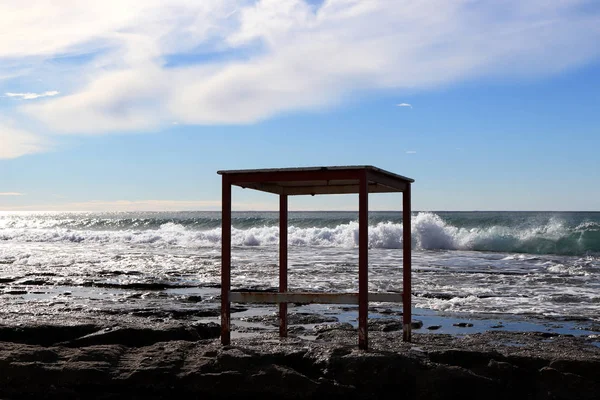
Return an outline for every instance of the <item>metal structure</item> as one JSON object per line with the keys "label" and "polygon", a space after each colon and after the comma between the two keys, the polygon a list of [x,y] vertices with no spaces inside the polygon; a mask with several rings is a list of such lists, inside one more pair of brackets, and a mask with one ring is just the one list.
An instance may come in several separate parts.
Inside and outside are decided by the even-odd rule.
{"label": "metal structure", "polygon": [[[358,319],[359,347],[366,350],[368,346],[368,331],[367,326],[369,301],[403,302],[403,341],[411,341],[411,245],[403,246],[403,293],[368,293],[368,193],[403,192],[403,243],[411,244],[411,184],[414,180],[371,166],[337,166],[327,167],[239,170],[217,171],[222,177],[222,256],[221,279],[221,342],[225,345],[230,344],[230,302],[279,303],[279,332],[281,337],[287,337],[287,303],[358,304]],[[287,272],[288,264],[287,250],[288,246],[287,230],[288,204],[288,196],[299,195],[342,194],[357,193],[359,197],[359,284],[358,293],[326,293],[288,292]],[[249,292],[231,292],[231,185],[273,193],[279,195],[280,213],[280,238],[279,293]]]}

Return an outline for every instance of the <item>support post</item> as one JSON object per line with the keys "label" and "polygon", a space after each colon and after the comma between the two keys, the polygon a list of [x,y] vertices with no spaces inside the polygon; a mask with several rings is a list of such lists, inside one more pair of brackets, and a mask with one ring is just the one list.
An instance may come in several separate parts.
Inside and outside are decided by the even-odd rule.
{"label": "support post", "polygon": [[227,346],[230,342],[230,301],[229,297],[231,280],[231,184],[227,176],[223,175],[222,180],[222,235],[221,290],[221,343]]}
{"label": "support post", "polygon": [[[280,201],[279,231],[280,236],[279,249],[280,254],[279,267],[279,293],[287,292],[288,257],[288,197],[286,194],[280,194]],[[287,337],[287,303],[279,303],[279,331],[280,337]]]}
{"label": "support post", "polygon": [[403,193],[403,277],[403,341],[407,342],[411,342],[411,324],[412,320],[411,313],[411,249],[412,245],[411,236],[411,186],[409,182]]}
{"label": "support post", "polygon": [[359,192],[359,295],[358,325],[359,339],[359,349],[368,350],[368,185],[366,172],[363,172],[360,177]]}

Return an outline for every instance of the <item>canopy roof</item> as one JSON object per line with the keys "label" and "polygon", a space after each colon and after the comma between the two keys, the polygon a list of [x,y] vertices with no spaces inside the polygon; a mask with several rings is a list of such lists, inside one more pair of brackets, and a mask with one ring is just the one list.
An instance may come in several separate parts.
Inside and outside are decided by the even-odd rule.
{"label": "canopy roof", "polygon": [[380,169],[373,166],[366,165],[364,166],[336,166],[265,169],[231,170],[216,171],[233,185],[277,194],[296,195],[335,194],[359,193],[359,185],[361,177],[366,176],[370,193],[393,192],[402,192],[415,180]]}

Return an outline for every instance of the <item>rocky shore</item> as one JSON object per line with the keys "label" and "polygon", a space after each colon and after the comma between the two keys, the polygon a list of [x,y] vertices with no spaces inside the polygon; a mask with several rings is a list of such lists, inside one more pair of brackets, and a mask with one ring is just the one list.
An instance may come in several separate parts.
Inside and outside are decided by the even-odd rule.
{"label": "rocky shore", "polygon": [[211,323],[157,323],[142,325],[103,326],[96,324],[72,324],[30,323],[0,326],[0,399],[153,399],[179,397],[183,398],[224,399],[254,396],[265,399],[282,398],[376,399],[388,396],[417,399],[598,399],[600,392],[600,339],[593,336],[576,337],[545,332],[527,332],[521,333],[498,331],[459,335],[431,334],[414,334],[412,343],[402,343],[400,331],[374,326],[370,333],[370,351],[358,351],[356,329],[343,324],[322,325],[311,338],[293,335],[285,340],[268,331],[233,339],[231,346],[221,346],[218,339],[219,325]]}

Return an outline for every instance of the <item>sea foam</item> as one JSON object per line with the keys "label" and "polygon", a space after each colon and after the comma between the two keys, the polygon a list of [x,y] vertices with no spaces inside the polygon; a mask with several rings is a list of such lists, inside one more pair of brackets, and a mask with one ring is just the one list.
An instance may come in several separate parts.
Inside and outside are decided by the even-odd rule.
{"label": "sea foam", "polygon": [[[473,227],[460,227],[449,224],[437,214],[429,212],[420,212],[412,216],[412,248],[424,250],[462,250],[508,252],[539,254],[584,254],[597,252],[600,248],[600,243],[589,235],[597,235],[598,226],[594,223],[581,224],[574,229],[567,228],[559,219],[552,219],[542,224],[522,227],[497,225]],[[0,227],[0,240],[26,242],[118,243],[131,244],[149,244],[155,246],[207,247],[220,246],[221,228],[202,229],[196,226],[175,222],[168,222],[149,228],[147,221],[142,222],[143,229],[136,227],[136,221],[129,221],[124,229],[116,229],[118,222],[113,222],[110,229],[106,229],[105,222],[100,229],[97,221],[90,222],[94,229],[81,225],[74,227],[63,220],[33,220],[25,226],[23,221],[3,221]],[[288,241],[290,246],[318,246],[352,248],[358,245],[358,222],[352,221],[334,226],[302,227],[291,225],[288,229]],[[232,245],[237,246],[276,246],[279,240],[279,227],[263,225],[240,229],[233,226],[232,231]],[[369,226],[369,247],[374,248],[396,249],[403,247],[403,227],[401,223],[388,221],[375,223]]]}

